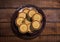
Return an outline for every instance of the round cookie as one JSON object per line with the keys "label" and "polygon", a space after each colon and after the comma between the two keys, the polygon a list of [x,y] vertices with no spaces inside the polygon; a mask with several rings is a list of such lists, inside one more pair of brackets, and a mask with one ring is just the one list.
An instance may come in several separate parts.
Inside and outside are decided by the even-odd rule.
{"label": "round cookie", "polygon": [[33,20],[32,25],[33,30],[39,30],[41,27],[41,23],[38,21],[34,21]]}
{"label": "round cookie", "polygon": [[19,28],[18,27],[19,31],[20,32],[23,34],[27,33],[28,32],[28,28],[26,24],[21,24]]}
{"label": "round cookie", "polygon": [[28,17],[31,17],[37,12],[34,10],[30,10],[28,15],[30,16]]}
{"label": "round cookie", "polygon": [[35,13],[37,14],[33,15],[32,20],[35,21],[35,20],[40,21],[42,20],[42,15],[39,13]]}
{"label": "round cookie", "polygon": [[18,15],[18,17],[26,18],[26,13],[22,12],[21,11]]}
{"label": "round cookie", "polygon": [[29,9],[29,8],[25,7],[23,10],[23,13],[24,11],[27,15],[30,10]]}
{"label": "round cookie", "polygon": [[16,18],[15,22],[17,26],[21,25],[23,23],[24,19],[24,18],[19,17],[21,18]]}

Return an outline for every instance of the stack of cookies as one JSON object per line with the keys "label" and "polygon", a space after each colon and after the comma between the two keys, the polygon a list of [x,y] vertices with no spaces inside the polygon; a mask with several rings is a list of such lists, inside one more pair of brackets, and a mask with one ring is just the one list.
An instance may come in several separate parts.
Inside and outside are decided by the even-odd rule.
{"label": "stack of cookies", "polygon": [[41,20],[42,22],[42,17],[41,13],[39,13],[36,9],[31,7],[29,8],[30,7],[26,7],[22,9],[21,9],[18,14],[17,19],[16,17],[15,23],[18,28],[19,32],[23,34],[28,33],[33,33],[35,31],[39,30],[41,28],[42,24]]}

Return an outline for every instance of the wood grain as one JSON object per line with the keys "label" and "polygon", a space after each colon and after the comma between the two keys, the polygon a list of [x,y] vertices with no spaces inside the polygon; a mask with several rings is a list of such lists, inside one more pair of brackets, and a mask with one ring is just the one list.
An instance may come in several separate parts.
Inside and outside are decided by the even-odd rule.
{"label": "wood grain", "polygon": [[[0,0],[0,42],[60,42],[60,0]],[[23,40],[17,37],[16,37],[11,28],[12,28],[11,25],[10,21],[11,23],[11,18],[14,13],[18,7],[22,7],[20,6],[24,5],[27,4],[31,4],[41,8],[43,11],[46,17],[46,25],[44,29],[41,33],[42,34],[37,37],[37,38],[30,40]]]}
{"label": "wood grain", "polygon": [[11,20],[12,15],[13,15],[16,9],[0,9],[0,22],[4,22],[2,21],[6,22],[10,22]]}
{"label": "wood grain", "polygon": [[[60,22],[60,10],[58,9],[52,9],[54,10],[50,9],[42,9],[46,17],[46,21],[49,22]],[[17,9],[0,9],[0,23],[3,22],[11,22],[11,18],[14,13],[16,10]]]}
{"label": "wood grain", "polygon": [[[60,27],[60,26],[56,25],[56,23],[46,23],[46,25],[43,31],[42,31],[41,35],[49,35],[49,34],[56,34],[57,35],[60,34],[60,28],[57,28]],[[11,23],[0,23],[0,35],[3,36],[5,35],[5,36],[14,35],[13,31],[12,31]],[[58,25],[59,23],[57,23]],[[58,27],[57,26],[58,26]]]}
{"label": "wood grain", "polygon": [[60,32],[59,33],[60,29],[60,23],[56,23],[57,27],[57,34],[59,34]]}
{"label": "wood grain", "polygon": [[22,5],[28,4],[32,4],[42,8],[60,8],[60,0],[44,0],[46,1],[42,0],[17,0],[19,1],[15,0],[0,0],[0,8],[17,8],[21,6]]}
{"label": "wood grain", "polygon": [[0,35],[14,35],[12,31],[11,24],[9,23],[0,23]]}
{"label": "wood grain", "polygon": [[3,42],[60,42],[60,36],[40,36],[36,38],[31,40],[23,40],[17,37],[0,37],[0,41]]}
{"label": "wood grain", "polygon": [[48,9],[50,10],[46,9],[42,11],[44,12],[46,17],[46,21],[49,22],[49,21],[52,22],[60,22],[60,17],[59,19],[60,15],[59,16],[60,12],[60,8],[59,10],[57,9]]}

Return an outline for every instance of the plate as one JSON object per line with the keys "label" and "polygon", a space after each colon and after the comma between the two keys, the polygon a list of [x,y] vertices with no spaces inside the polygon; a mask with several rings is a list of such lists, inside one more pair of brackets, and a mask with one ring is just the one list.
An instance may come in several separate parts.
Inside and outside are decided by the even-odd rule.
{"label": "plate", "polygon": [[[42,32],[45,26],[46,22],[45,14],[43,13],[42,9],[34,5],[27,4],[29,5],[23,5],[18,8],[13,15],[11,19],[11,25],[13,33],[18,37],[22,39],[32,39],[38,37]],[[39,13],[41,13],[43,19],[42,20],[42,24],[41,29],[37,30],[36,32],[23,34],[18,31],[18,27],[16,26],[15,21],[18,15],[19,10],[23,9],[24,8],[27,7],[29,8],[32,7],[36,9]]]}

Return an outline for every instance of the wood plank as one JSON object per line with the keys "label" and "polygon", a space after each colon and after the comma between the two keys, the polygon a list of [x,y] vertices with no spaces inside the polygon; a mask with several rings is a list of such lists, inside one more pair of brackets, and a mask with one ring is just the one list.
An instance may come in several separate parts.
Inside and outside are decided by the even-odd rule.
{"label": "wood plank", "polygon": [[[42,9],[46,17],[46,21],[49,22],[47,21],[54,22],[59,22],[60,20],[60,14],[59,16],[60,12],[60,9]],[[0,22],[11,22],[11,18],[13,14],[16,10],[17,9],[0,9]]]}
{"label": "wood plank", "polygon": [[0,23],[0,35],[14,35],[12,30],[11,25],[10,23]]}
{"label": "wood plank", "polygon": [[46,1],[42,0],[17,0],[19,1],[15,0],[1,0],[0,3],[0,8],[4,7],[5,8],[16,8],[22,5],[28,4],[32,4],[42,8],[60,8],[60,0],[44,0]]}
{"label": "wood plank", "polygon": [[58,11],[57,12],[58,14],[55,16],[57,16],[57,20],[60,21],[60,13],[59,13],[60,11]]}
{"label": "wood plank", "polygon": [[[49,34],[56,34],[59,33],[57,32],[57,26],[56,26],[56,23],[46,23],[46,25],[42,33],[41,33],[41,35],[43,34],[44,35],[46,34],[47,35],[48,34],[49,35]],[[59,32],[60,32],[60,31]],[[59,34],[60,34],[60,33]]]}
{"label": "wood plank", "polygon": [[0,42],[60,42],[60,36],[38,36],[37,38],[30,40],[23,40],[17,37],[0,37]]}
{"label": "wood plank", "polygon": [[57,34],[59,34],[60,32],[60,23],[57,23]]}
{"label": "wood plank", "polygon": [[59,10],[55,9],[57,10],[53,9],[48,9],[50,10],[46,9],[42,11],[45,13],[47,23],[49,21],[53,22],[51,21],[56,22],[60,22],[60,18],[57,17],[60,17],[59,13],[60,15],[60,8]]}
{"label": "wood plank", "polygon": [[16,9],[0,9],[0,22],[6,21],[4,22],[10,22],[11,20],[11,18],[14,13]]}
{"label": "wood plank", "polygon": [[[54,34],[59,35],[60,33],[60,29],[58,28],[57,27],[56,23],[46,23],[46,25],[44,29],[41,34],[42,35],[49,35]],[[2,36],[6,35],[4,36],[14,35],[14,34],[11,28],[11,23],[0,23],[0,35]]]}

